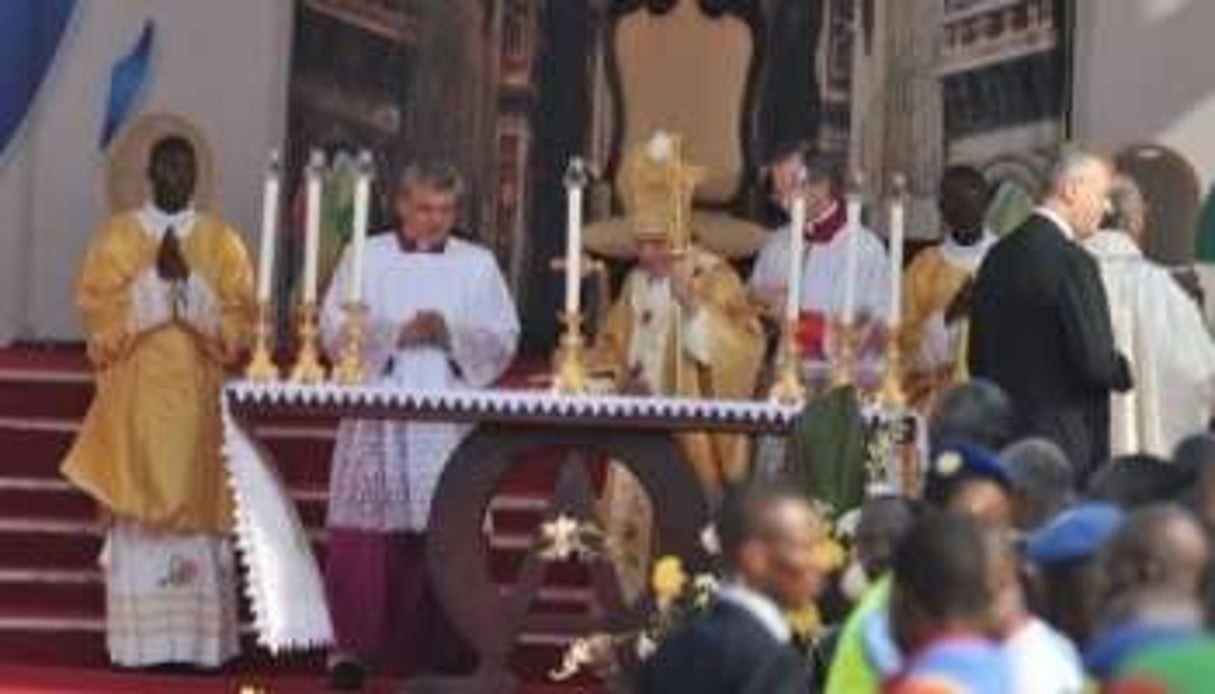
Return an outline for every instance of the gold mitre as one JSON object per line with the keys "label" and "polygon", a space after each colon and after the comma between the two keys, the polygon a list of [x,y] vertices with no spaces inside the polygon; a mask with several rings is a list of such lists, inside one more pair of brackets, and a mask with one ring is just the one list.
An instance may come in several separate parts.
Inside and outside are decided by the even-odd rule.
{"label": "gold mitre", "polygon": [[691,222],[695,187],[705,176],[707,170],[683,162],[682,142],[681,137],[659,131],[647,142],[630,149],[624,160],[620,178],[623,207],[635,240],[667,240],[677,247],[686,247],[691,240]]}
{"label": "gold mitre", "polygon": [[616,179],[624,215],[589,224],[584,232],[584,247],[595,254],[611,258],[625,259],[635,257],[639,240],[669,240],[676,248],[684,248],[698,235],[702,225],[692,211],[696,185],[708,174],[705,168],[687,164],[683,158],[683,142],[680,136],[659,131],[649,139],[628,149],[624,156]]}

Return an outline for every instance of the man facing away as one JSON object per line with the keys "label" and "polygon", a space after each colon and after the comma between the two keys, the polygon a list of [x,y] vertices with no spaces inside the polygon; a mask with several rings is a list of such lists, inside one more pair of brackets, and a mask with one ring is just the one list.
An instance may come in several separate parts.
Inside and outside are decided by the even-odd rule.
{"label": "man facing away", "polygon": [[729,577],[715,604],[668,637],[639,673],[638,694],[664,694],[668,692],[695,692],[702,694],[805,694],[811,687],[806,661],[791,645],[791,630],[783,612],[805,603],[806,575],[816,570],[813,554],[815,516],[808,503],[796,492],[771,485],[749,489],[727,498],[721,510],[718,531]]}
{"label": "man facing away", "polygon": [[1102,229],[1085,241],[1085,248],[1096,257],[1108,298],[1115,343],[1131,362],[1137,380],[1134,391],[1113,396],[1111,403],[1111,454],[1149,453],[1166,458],[1183,438],[1208,427],[1215,402],[1215,344],[1198,307],[1166,269],[1145,258],[1140,247],[1146,228],[1146,207],[1137,186],[1129,177],[1116,176],[1111,192],[1111,207]]}
{"label": "man facing away", "polygon": [[894,694],[928,691],[1000,693],[1013,691],[1008,659],[998,644],[988,634],[995,584],[982,530],[973,519],[947,513],[929,512],[914,525],[895,552],[890,600],[890,626],[897,645],[906,656],[903,671],[885,685],[883,691]]}
{"label": "man facing away", "polygon": [[233,524],[231,496],[221,456],[220,394],[226,369],[238,359],[253,325],[252,271],[238,233],[219,219],[195,210],[192,203],[199,170],[195,150],[187,139],[170,135],[153,144],[147,171],[153,195],[143,208],[117,215],[102,226],[89,248],[75,293],[83,315],[88,354],[96,370],[96,395],[74,445],[63,464],[63,474],[102,505],[109,520],[102,560],[106,581],[108,650],[113,663],[133,668],[176,663],[216,668],[236,655],[239,649],[235,586],[237,575],[228,534]]}
{"label": "man facing away", "polygon": [[[393,663],[408,669],[449,667],[457,649],[425,576],[425,534],[433,491],[447,460],[468,429],[464,426],[448,423],[347,420],[340,424],[334,455],[328,519],[329,537],[326,571],[327,592],[335,622],[337,646],[330,663],[334,686],[358,689],[366,666]],[[487,387],[500,377],[514,357],[519,331],[516,309],[493,255],[483,247],[451,236],[462,186],[459,175],[447,164],[420,164],[406,169],[395,194],[400,227],[370,238],[364,250],[362,295],[369,306],[368,331],[364,354],[373,383],[404,388],[433,390]],[[328,351],[336,354],[351,271],[351,256],[347,249],[325,298],[321,320]]]}
{"label": "man facing away", "polygon": [[974,278],[986,254],[995,243],[997,237],[984,227],[984,216],[991,196],[989,185],[981,172],[969,166],[954,166],[944,171],[939,188],[939,206],[946,233],[942,242],[920,252],[909,265],[903,279],[904,324],[899,335],[902,352],[907,358],[907,389],[913,402],[931,406],[932,399],[957,380],[965,380],[965,348],[970,298]]}
{"label": "man facing away", "polygon": [[994,246],[981,267],[975,284],[968,358],[973,375],[992,380],[1008,393],[1017,410],[1020,433],[1054,440],[1067,454],[1078,480],[1082,480],[1109,457],[1109,398],[1111,391],[1125,392],[1133,386],[1128,363],[1115,349],[1106,296],[1095,260],[1078,245],[1096,230],[1104,213],[1111,175],[1108,165],[1095,155],[1068,151],[1056,162],[1045,199],[1028,221]]}

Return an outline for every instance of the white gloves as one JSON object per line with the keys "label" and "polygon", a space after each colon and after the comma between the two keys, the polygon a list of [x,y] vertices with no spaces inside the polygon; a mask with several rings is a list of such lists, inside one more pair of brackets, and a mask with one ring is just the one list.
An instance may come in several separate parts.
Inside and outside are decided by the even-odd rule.
{"label": "white gloves", "polygon": [[189,324],[202,335],[212,336],[218,334],[220,327],[220,312],[217,298],[205,280],[196,274],[191,274],[185,282],[169,282],[161,279],[153,267],[143,273],[132,283],[128,323],[130,331],[135,334],[159,327],[174,320],[179,320]]}

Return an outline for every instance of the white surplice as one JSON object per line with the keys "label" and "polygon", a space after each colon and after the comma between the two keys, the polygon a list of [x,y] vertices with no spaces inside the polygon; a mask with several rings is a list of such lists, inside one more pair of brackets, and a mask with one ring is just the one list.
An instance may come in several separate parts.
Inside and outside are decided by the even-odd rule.
{"label": "white surplice", "polygon": [[1127,394],[1114,394],[1111,404],[1111,450],[1114,455],[1144,452],[1168,458],[1181,438],[1206,429],[1215,399],[1215,346],[1197,305],[1178,285],[1166,269],[1148,260],[1128,235],[1118,231],[1100,231],[1085,242],[1086,248],[1097,258],[1108,297],[1114,335],[1118,350],[1130,360],[1136,387]]}
{"label": "white surplice", "polygon": [[[500,378],[514,357],[520,328],[515,306],[493,255],[483,247],[455,238],[448,239],[441,252],[406,252],[393,232],[370,237],[364,251],[363,297],[370,309],[368,339],[364,353],[374,382],[419,390],[437,390],[487,387]],[[332,527],[384,532],[425,530],[436,483],[448,459],[468,430],[468,425],[368,420],[345,420],[339,428],[333,461],[328,526]],[[450,333],[450,350],[396,347],[400,327],[422,311],[436,311],[444,317]],[[332,279],[322,310],[322,327],[329,354],[336,354],[351,271],[348,249]]]}
{"label": "white surplice", "polygon": [[[885,321],[889,314],[890,289],[888,259],[883,243],[875,232],[863,227],[855,231],[845,227],[824,243],[806,242],[801,289],[801,310],[820,313],[828,317],[836,317],[842,312],[845,295],[845,276],[848,236],[855,233],[861,235],[857,240],[857,270],[855,308],[857,317],[867,314],[880,321]],[[748,282],[750,289],[758,291],[780,290],[787,286],[790,246],[789,230],[787,225],[772,233],[758,255]]]}

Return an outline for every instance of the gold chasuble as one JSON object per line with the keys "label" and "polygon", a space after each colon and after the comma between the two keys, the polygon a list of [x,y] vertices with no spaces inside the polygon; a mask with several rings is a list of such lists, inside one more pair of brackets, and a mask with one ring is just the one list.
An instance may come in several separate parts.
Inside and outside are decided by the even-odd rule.
{"label": "gold chasuble", "polygon": [[238,359],[253,325],[254,311],[252,276],[245,250],[236,232],[221,221],[200,213],[195,215],[191,229],[181,239],[182,254],[193,274],[204,280],[214,295],[219,320],[213,335],[205,335],[183,321],[172,320],[140,331],[134,328],[135,281],[155,268],[159,241],[147,231],[135,212],[116,216],[101,227],[87,255],[76,291],[76,301],[83,315],[88,354],[96,369],[96,393],[79,435],[62,466],[63,473],[116,516],[166,531],[223,533],[232,527],[232,502],[221,457],[222,436],[220,398],[226,368]]}
{"label": "gold chasuble", "polygon": [[[652,280],[643,270],[634,270],[626,279],[623,290],[605,318],[597,346],[600,358],[609,363],[622,381],[641,380],[652,394],[704,398],[752,399],[763,359],[764,339],[760,322],[735,271],[723,260],[694,246],[682,262],[689,263],[694,310],[692,316],[677,307],[666,282]],[[713,496],[720,490],[723,481],[737,481],[745,477],[749,453],[746,436],[689,434],[681,436],[681,443],[705,489]]]}
{"label": "gold chasuble", "polygon": [[914,405],[929,408],[934,397],[954,383],[966,380],[966,353],[968,319],[964,313],[951,322],[946,315],[955,299],[976,274],[984,256],[997,239],[987,232],[977,242],[969,246],[963,246],[948,238],[941,244],[925,249],[916,256],[904,274],[903,309],[904,323],[899,337],[901,350],[907,363],[905,389]]}
{"label": "gold chasuble", "polygon": [[[606,317],[598,335],[597,355],[616,375],[620,383],[658,396],[669,395],[703,398],[753,398],[764,352],[764,338],[759,318],[738,275],[727,262],[694,244],[691,224],[693,191],[705,170],[684,163],[680,136],[657,133],[652,139],[626,153],[620,178],[627,225],[639,262],[627,278],[618,299]],[[716,499],[723,483],[744,478],[750,453],[745,436],[686,434],[679,438],[709,498]]]}

